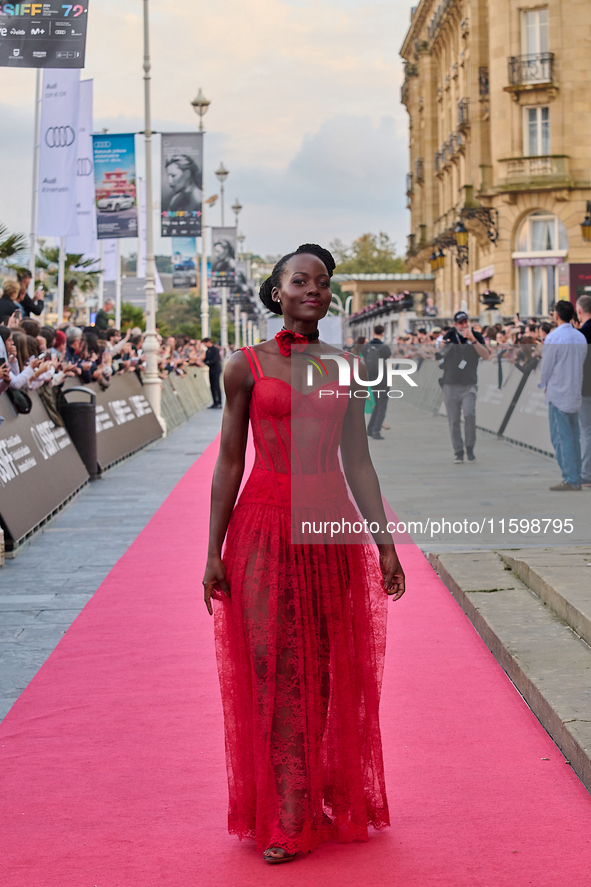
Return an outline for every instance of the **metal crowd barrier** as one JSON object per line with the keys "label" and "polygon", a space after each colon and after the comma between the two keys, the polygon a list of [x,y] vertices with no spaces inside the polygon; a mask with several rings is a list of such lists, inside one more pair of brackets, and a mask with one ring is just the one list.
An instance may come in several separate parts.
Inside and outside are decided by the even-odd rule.
{"label": "metal crowd barrier", "polygon": [[181,376],[170,374],[163,382],[161,400],[161,411],[168,431],[172,431],[181,425],[197,412],[209,405],[212,401],[208,378],[208,368],[190,367],[186,376]]}
{"label": "metal crowd barrier", "polygon": [[[476,422],[477,428],[494,434],[508,441],[553,457],[554,453],[550,438],[548,412],[544,402],[544,394],[538,387],[540,379],[540,364],[523,373],[512,362],[504,360],[499,361],[494,357],[489,361],[480,361],[478,369],[478,390],[476,408]],[[404,401],[420,409],[436,414],[446,415],[442,389],[438,382],[442,374],[436,360],[416,358],[419,366],[413,377],[417,384],[416,388],[404,387]]]}

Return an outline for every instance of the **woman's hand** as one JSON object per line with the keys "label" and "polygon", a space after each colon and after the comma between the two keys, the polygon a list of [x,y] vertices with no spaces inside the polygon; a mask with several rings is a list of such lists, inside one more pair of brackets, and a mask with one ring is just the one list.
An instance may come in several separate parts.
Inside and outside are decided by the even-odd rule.
{"label": "woman's hand", "polygon": [[212,597],[219,599],[217,592],[222,592],[226,597],[230,598],[230,591],[229,586],[226,580],[226,573],[224,565],[220,557],[210,557],[208,559],[203,580],[205,604],[210,615],[213,615],[213,610],[211,602]]}
{"label": "woman's hand", "polygon": [[379,546],[379,561],[383,579],[383,586],[385,591],[391,596],[393,600],[397,600],[401,598],[405,591],[405,575],[393,545],[391,546]]}

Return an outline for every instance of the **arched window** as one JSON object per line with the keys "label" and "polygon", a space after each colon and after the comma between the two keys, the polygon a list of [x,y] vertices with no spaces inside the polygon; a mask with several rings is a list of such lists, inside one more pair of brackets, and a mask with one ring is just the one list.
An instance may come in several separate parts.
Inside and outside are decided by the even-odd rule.
{"label": "arched window", "polygon": [[568,238],[565,226],[557,216],[538,210],[526,217],[520,226],[516,241],[516,251],[512,254],[516,268],[519,298],[519,311],[522,316],[547,315],[550,306],[555,301],[558,290],[558,265],[565,261],[568,251]]}

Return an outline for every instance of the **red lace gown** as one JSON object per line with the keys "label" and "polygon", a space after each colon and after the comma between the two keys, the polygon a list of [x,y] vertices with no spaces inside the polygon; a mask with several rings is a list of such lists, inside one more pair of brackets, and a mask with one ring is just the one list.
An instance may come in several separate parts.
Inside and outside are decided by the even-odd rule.
{"label": "red lace gown", "polygon": [[[224,715],[229,795],[229,833],[256,838],[259,851],[275,845],[289,852],[313,850],[320,842],[331,839],[344,843],[368,840],[368,825],[379,828],[389,825],[378,714],[386,632],[387,602],[375,551],[369,544],[292,544],[291,482],[300,489],[322,488],[322,520],[359,517],[349,498],[338,458],[340,431],[349,398],[318,397],[318,389],[305,396],[280,379],[265,376],[253,349],[244,349],[255,378],[249,409],[256,454],[255,463],[230,520],[223,555],[231,596],[215,603],[215,636]],[[292,429],[306,429],[296,444]],[[314,517],[309,508],[301,508],[306,520]]]}

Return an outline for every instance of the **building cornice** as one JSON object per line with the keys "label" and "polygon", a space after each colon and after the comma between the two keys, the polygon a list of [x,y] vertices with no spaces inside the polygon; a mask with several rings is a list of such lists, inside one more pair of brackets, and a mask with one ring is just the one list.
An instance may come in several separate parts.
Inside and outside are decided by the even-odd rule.
{"label": "building cornice", "polygon": [[413,39],[419,39],[421,30],[426,23],[427,17],[436,0],[420,0],[413,17],[411,23],[400,50],[400,55],[405,58],[412,54],[412,43]]}

